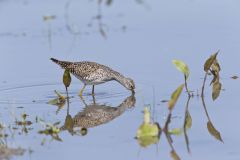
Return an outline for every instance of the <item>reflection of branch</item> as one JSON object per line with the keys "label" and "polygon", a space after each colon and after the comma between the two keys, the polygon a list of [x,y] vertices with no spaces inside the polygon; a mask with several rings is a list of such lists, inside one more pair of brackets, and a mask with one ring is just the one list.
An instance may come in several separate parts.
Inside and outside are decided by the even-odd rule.
{"label": "reflection of branch", "polygon": [[97,6],[98,4],[97,8],[98,7],[97,11],[98,9],[98,15],[96,16],[97,22],[98,20],[99,31],[101,35],[105,38],[107,38],[106,33],[103,27],[104,27],[104,24],[102,22],[102,11],[101,4],[102,0],[98,0]]}
{"label": "reflection of branch", "polygon": [[[209,121],[211,121],[210,118],[209,114],[208,113],[207,108],[205,103],[204,96],[202,96],[201,99],[202,99],[202,103],[204,108],[205,113]],[[203,92],[202,91],[202,93],[203,93]]]}
{"label": "reflection of branch", "polygon": [[71,4],[72,0],[70,0],[66,2],[65,7],[65,15],[64,13],[65,20],[67,31],[69,31],[70,34],[76,35],[80,35],[82,33],[79,31],[77,31],[73,29],[74,28],[70,25],[69,14],[69,8]]}
{"label": "reflection of branch", "polygon": [[48,36],[49,48],[51,51],[52,47],[52,33],[51,28],[51,24],[49,21],[48,26]]}
{"label": "reflection of branch", "polygon": [[208,72],[206,72],[205,75],[202,87],[201,96],[202,102],[204,109],[206,115],[209,121],[211,121],[208,113],[204,98],[204,93],[206,80],[207,78]]}
{"label": "reflection of branch", "polygon": [[189,141],[186,128],[187,123],[187,119],[188,117],[186,116],[190,116],[189,113],[189,111],[188,111],[190,99],[191,98],[189,95],[186,105],[185,113],[184,126],[183,128],[185,140],[188,152],[188,153],[192,153],[191,152],[189,144]]}
{"label": "reflection of branch", "polygon": [[163,129],[163,131],[165,135],[171,149],[171,153],[170,151],[172,158],[173,156],[173,160],[174,159],[180,160],[180,158],[177,154],[172,143],[173,143],[173,141],[168,131],[169,125],[171,121],[171,115],[172,117],[171,110],[169,113]]}
{"label": "reflection of branch", "polygon": [[173,141],[171,137],[168,132],[170,121],[171,123],[171,115],[172,115],[170,111],[167,118],[167,119],[164,126],[163,131],[164,132],[168,142],[172,150],[174,150],[174,148],[172,144]]}
{"label": "reflection of branch", "polygon": [[67,96],[66,100],[67,98],[67,115],[69,115],[69,106],[70,108],[69,101],[69,96],[67,86],[66,88]]}
{"label": "reflection of branch", "polygon": [[210,134],[216,138],[218,140],[222,142],[223,142],[222,137],[221,139],[221,135],[219,131],[214,128],[216,127],[214,127],[209,115],[207,109],[204,98],[204,89],[207,76],[208,73],[206,72],[204,79],[204,82],[203,83],[201,96],[203,107],[208,120],[207,124],[207,128]]}

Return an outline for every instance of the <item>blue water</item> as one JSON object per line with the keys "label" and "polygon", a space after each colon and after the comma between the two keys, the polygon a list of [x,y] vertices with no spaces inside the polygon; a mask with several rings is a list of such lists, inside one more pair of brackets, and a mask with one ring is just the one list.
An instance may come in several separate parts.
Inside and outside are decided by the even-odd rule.
{"label": "blue water", "polygon": [[[187,63],[190,69],[190,76],[188,80],[190,90],[200,93],[202,83],[204,75],[203,66],[206,59],[213,53],[220,49],[218,59],[222,69],[220,73],[223,90],[219,98],[213,102],[211,96],[210,78],[206,83],[205,99],[209,115],[215,127],[221,134],[224,144],[218,141],[207,132],[207,119],[201,102],[201,98],[196,96],[190,100],[189,109],[193,122],[192,127],[188,132],[191,154],[188,154],[183,135],[172,137],[175,150],[182,159],[240,159],[240,153],[238,148],[240,131],[236,123],[240,120],[239,115],[240,111],[238,102],[239,80],[231,80],[231,76],[239,74],[240,30],[240,22],[238,21],[240,14],[239,8],[240,2],[236,0],[211,0],[176,0],[166,1],[148,0],[141,4],[130,0],[114,1],[111,6],[101,5],[102,22],[106,37],[102,36],[99,31],[99,21],[93,18],[98,14],[97,1],[74,1],[54,0],[50,1],[20,0],[2,0],[0,4],[0,71],[1,75],[0,86],[0,122],[6,125],[14,125],[15,116],[19,119],[21,114],[25,112],[29,115],[28,119],[33,122],[28,134],[21,133],[21,127],[15,132],[14,138],[8,137],[8,147],[20,147],[33,150],[31,154],[27,152],[22,156],[15,157],[11,159],[118,159],[171,159],[170,154],[171,148],[162,133],[158,145],[152,145],[147,148],[140,147],[135,139],[137,129],[143,120],[143,109],[145,105],[150,105],[153,119],[163,126],[168,113],[167,104],[160,101],[170,99],[171,94],[183,81],[183,77],[172,64],[172,59],[180,59]],[[134,108],[128,109],[120,116],[108,123],[89,129],[87,136],[73,136],[66,131],[59,134],[63,142],[52,140],[51,136],[39,135],[38,131],[44,128],[41,124],[35,122],[36,117],[43,119],[47,122],[53,123],[60,121],[63,125],[67,112],[67,105],[56,114],[57,107],[46,103],[55,96],[54,89],[64,94],[65,90],[62,80],[63,71],[49,60],[51,57],[72,61],[90,60],[107,65],[129,77],[133,78],[136,84],[136,104]],[[104,104],[115,107],[122,103],[131,94],[116,82],[109,82],[95,87],[97,103]],[[70,100],[69,115],[74,116],[84,108],[84,104],[77,95],[82,85],[75,77],[69,89],[70,95],[75,97]],[[187,94],[183,92],[173,112],[173,118],[169,128],[177,128],[183,125]],[[92,103],[91,86],[85,90],[84,98],[88,104]],[[43,21],[43,16],[56,15],[55,20]],[[66,25],[70,26],[71,33]],[[46,142],[41,145],[42,141]]]}

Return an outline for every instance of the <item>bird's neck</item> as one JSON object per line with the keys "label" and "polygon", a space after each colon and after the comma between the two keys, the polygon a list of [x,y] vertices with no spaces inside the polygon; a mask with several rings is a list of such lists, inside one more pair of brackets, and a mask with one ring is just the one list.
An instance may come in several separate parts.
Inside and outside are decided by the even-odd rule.
{"label": "bird's neck", "polygon": [[125,77],[121,74],[117,72],[113,72],[113,79],[120,83],[122,85],[126,88],[126,84],[125,83],[126,77]]}

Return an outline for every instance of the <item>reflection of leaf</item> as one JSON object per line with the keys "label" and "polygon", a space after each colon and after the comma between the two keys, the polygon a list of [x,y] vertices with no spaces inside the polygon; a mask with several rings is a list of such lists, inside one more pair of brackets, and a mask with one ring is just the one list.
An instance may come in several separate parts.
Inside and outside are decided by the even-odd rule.
{"label": "reflection of leaf", "polygon": [[55,140],[62,142],[62,140],[59,136],[58,134],[54,134],[53,136],[52,134],[52,138]]}
{"label": "reflection of leaf", "polygon": [[214,54],[210,56],[211,57],[207,59],[204,65],[204,71],[207,72],[208,72],[208,71],[212,65],[216,58],[219,52],[220,51],[217,52]]}
{"label": "reflection of leaf", "polygon": [[212,92],[212,99],[215,100],[219,97],[221,90],[221,86],[222,86],[220,82],[216,81],[218,82],[213,83]]}
{"label": "reflection of leaf", "polygon": [[146,147],[152,144],[156,144],[159,140],[159,137],[157,136],[143,136],[145,137],[140,137],[137,139],[140,146],[145,147]]}
{"label": "reflection of leaf", "polygon": [[65,86],[65,87],[69,87],[71,82],[71,78],[69,70],[66,69],[64,72],[63,77],[63,82]]}
{"label": "reflection of leaf", "polygon": [[184,84],[181,85],[173,92],[171,96],[171,100],[168,102],[168,106],[169,110],[172,110],[176,103],[181,93],[184,86]]}
{"label": "reflection of leaf", "polygon": [[64,125],[66,129],[70,130],[74,129],[73,128],[74,123],[72,118],[71,115],[67,115],[65,120],[65,124]]}
{"label": "reflection of leaf", "polygon": [[209,133],[213,136],[218,140],[222,142],[223,142],[222,138],[221,137],[220,132],[216,130],[211,122],[212,121],[208,121],[207,126]]}
{"label": "reflection of leaf", "polygon": [[183,129],[181,128],[175,128],[173,129],[168,131],[168,133],[173,135],[177,135],[177,136],[182,134],[183,133]]}
{"label": "reflection of leaf", "polygon": [[81,128],[80,132],[82,136],[88,135],[87,134],[88,131],[87,128]]}
{"label": "reflection of leaf", "polygon": [[172,160],[180,160],[180,158],[174,150],[172,150],[170,154],[172,155],[170,156],[174,159]]}
{"label": "reflection of leaf", "polygon": [[42,130],[38,132],[41,134],[47,134],[45,135],[51,134],[49,135],[54,134],[58,134],[60,131],[59,127],[57,125],[61,124],[59,123],[61,122],[57,122],[53,124],[44,122],[44,121],[40,119],[39,122],[45,126],[45,130]]}
{"label": "reflection of leaf", "polygon": [[144,122],[145,124],[149,124],[150,122],[150,118],[151,116],[149,111],[147,107],[145,107],[144,110]]}
{"label": "reflection of leaf", "polygon": [[56,99],[53,99],[49,101],[48,100],[48,104],[55,105],[59,104],[59,98],[54,98]]}
{"label": "reflection of leaf", "polygon": [[155,124],[142,124],[139,128],[137,132],[137,138],[141,137],[150,136],[158,136],[159,132],[159,129],[157,125]]}
{"label": "reflection of leaf", "polygon": [[173,60],[174,61],[172,61],[174,65],[175,63],[176,68],[183,73],[186,77],[187,79],[189,75],[189,69],[187,65],[183,62],[179,60]]}
{"label": "reflection of leaf", "polygon": [[144,110],[144,121],[140,127],[138,128],[137,133],[137,138],[147,136],[158,136],[159,134],[159,128],[157,124],[150,122],[150,113],[147,107],[145,107]]}
{"label": "reflection of leaf", "polygon": [[192,118],[189,112],[189,111],[186,112],[185,123],[185,128],[187,129],[191,128],[192,124]]}
{"label": "reflection of leaf", "polygon": [[56,126],[60,124],[60,122],[52,123],[54,124],[44,122],[44,121],[40,119],[39,122],[45,126],[45,129],[43,130],[38,131],[39,135],[40,134],[50,135],[53,139],[58,141],[62,141],[62,140],[59,136],[58,134],[60,133],[60,130],[58,126]]}
{"label": "reflection of leaf", "polygon": [[107,37],[105,32],[103,28],[101,27],[99,30],[100,34],[105,38]]}

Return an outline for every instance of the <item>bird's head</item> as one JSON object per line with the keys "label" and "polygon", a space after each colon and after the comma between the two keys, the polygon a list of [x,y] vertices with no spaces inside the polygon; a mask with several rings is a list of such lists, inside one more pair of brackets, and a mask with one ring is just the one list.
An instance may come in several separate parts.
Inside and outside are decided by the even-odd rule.
{"label": "bird's head", "polygon": [[124,82],[125,82],[125,86],[127,89],[132,91],[133,92],[134,92],[135,86],[134,81],[130,78],[126,78]]}

